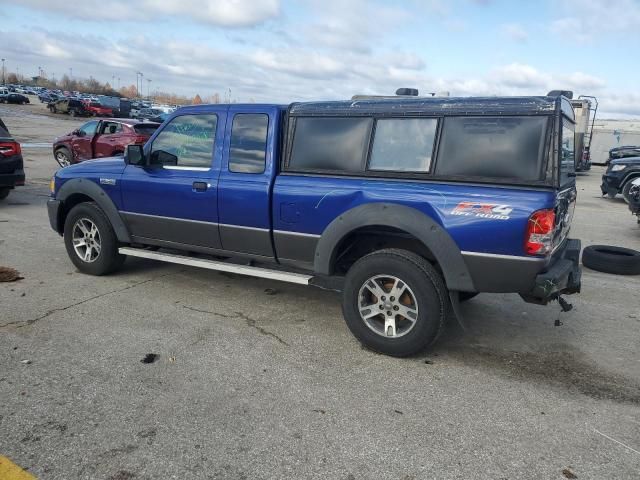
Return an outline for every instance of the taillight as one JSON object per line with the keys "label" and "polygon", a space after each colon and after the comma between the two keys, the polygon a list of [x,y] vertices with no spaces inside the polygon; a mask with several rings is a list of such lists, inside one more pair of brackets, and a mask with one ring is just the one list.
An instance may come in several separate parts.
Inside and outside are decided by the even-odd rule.
{"label": "taillight", "polygon": [[525,244],[525,250],[528,255],[544,255],[549,254],[552,250],[553,236],[555,225],[555,213],[551,208],[534,212],[530,217],[528,221]]}
{"label": "taillight", "polygon": [[0,142],[0,154],[6,156],[10,156],[17,155],[21,153],[21,148],[19,143],[15,142]]}
{"label": "taillight", "polygon": [[145,136],[136,136],[134,142],[136,144],[145,144],[147,141],[149,137]]}

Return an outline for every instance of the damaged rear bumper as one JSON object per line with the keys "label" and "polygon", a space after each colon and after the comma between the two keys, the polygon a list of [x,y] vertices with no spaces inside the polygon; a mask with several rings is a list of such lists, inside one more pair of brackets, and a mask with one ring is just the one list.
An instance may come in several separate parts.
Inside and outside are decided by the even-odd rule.
{"label": "damaged rear bumper", "polygon": [[565,295],[579,293],[581,289],[581,269],[580,262],[581,242],[577,239],[568,239],[566,246],[557,258],[541,273],[536,276],[533,290],[526,294],[521,294],[522,298],[529,303],[546,304],[551,301],[556,299],[561,295]]}

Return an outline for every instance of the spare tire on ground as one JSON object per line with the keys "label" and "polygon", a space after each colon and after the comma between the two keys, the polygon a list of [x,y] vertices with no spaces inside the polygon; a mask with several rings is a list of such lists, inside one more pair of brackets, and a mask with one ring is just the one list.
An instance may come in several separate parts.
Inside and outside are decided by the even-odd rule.
{"label": "spare tire on ground", "polygon": [[587,247],[583,250],[582,259],[582,263],[584,266],[597,271],[608,273],[624,275],[635,275],[640,274],[640,252],[635,250],[621,247],[604,245],[592,245]]}

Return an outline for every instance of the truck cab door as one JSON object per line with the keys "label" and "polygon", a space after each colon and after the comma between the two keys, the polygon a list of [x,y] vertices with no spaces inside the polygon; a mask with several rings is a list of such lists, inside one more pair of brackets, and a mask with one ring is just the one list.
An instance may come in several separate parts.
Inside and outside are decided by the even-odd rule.
{"label": "truck cab door", "polygon": [[76,160],[81,161],[93,158],[93,140],[96,133],[99,121],[91,121],[86,123],[79,128],[71,141],[72,153]]}
{"label": "truck cab door", "polygon": [[261,257],[274,258],[274,252],[271,235],[271,188],[276,171],[278,142],[278,124],[281,112],[276,107],[232,106],[229,109],[225,140],[225,157],[220,175],[218,198],[219,206],[220,237],[223,248],[230,251]]}
{"label": "truck cab door", "polygon": [[121,178],[121,188],[123,209],[121,213],[135,242],[187,250],[199,250],[220,249],[220,240],[218,230],[218,196],[217,187],[222,156],[227,106],[196,111],[185,109],[175,116],[152,136],[145,146],[146,166],[127,165]]}

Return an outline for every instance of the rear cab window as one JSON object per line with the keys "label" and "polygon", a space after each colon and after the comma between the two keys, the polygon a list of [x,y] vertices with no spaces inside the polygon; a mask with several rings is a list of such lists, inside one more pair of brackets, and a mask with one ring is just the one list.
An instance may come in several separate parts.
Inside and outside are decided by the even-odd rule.
{"label": "rear cab window", "polygon": [[437,119],[431,118],[391,118],[387,119],[377,119],[376,124],[372,149],[368,166],[369,170],[404,172],[426,173],[430,171],[437,127]]}
{"label": "rear cab window", "polygon": [[543,180],[548,121],[548,116],[535,116],[483,117],[449,117],[444,120],[435,174],[444,177],[478,178],[512,180],[519,182],[538,182]]}
{"label": "rear cab window", "polygon": [[373,119],[366,117],[351,117],[347,118],[325,117],[300,117],[296,119],[292,148],[288,168],[297,171],[324,171],[344,173],[363,172]]}

